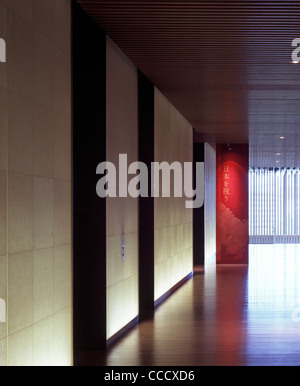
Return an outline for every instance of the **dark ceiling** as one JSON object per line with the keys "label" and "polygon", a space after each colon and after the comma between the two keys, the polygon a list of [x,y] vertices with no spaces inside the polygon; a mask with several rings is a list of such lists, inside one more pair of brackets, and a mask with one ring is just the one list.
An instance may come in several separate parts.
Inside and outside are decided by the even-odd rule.
{"label": "dark ceiling", "polygon": [[168,0],[117,0],[77,0],[86,11],[165,95],[191,123],[196,129],[195,140],[213,142],[250,143],[250,165],[255,166],[300,166],[300,64],[291,64],[292,44],[293,39],[300,38],[300,1],[252,1],[240,0],[230,1]]}

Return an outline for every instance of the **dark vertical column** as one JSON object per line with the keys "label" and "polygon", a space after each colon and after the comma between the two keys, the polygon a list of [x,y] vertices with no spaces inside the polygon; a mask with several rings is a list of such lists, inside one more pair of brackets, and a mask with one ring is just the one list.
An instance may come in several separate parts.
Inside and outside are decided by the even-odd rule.
{"label": "dark vertical column", "polygon": [[96,168],[99,163],[106,160],[106,36],[81,9],[77,2],[72,1],[72,17],[73,39],[72,45],[73,55],[73,250],[74,336],[75,364],[79,363],[77,355],[81,350],[105,348],[106,343],[106,200],[98,198],[96,194],[96,186],[99,176],[96,176]]}
{"label": "dark vertical column", "polygon": [[[204,211],[205,201],[204,204],[201,208],[195,208],[193,211],[193,243],[194,253],[193,251],[194,257],[194,266],[204,266],[205,261],[205,249],[204,226]],[[194,143],[194,169],[197,162],[204,162],[204,143]],[[194,174],[194,184],[196,187],[195,172]]]}
{"label": "dark vertical column", "polygon": [[[139,299],[140,319],[142,320],[152,315],[154,311],[154,198],[151,197],[151,173],[149,173],[149,198],[140,198],[139,203]],[[140,71],[139,73],[139,154],[139,160],[147,165],[149,172],[151,169],[151,163],[154,162],[154,86]]]}

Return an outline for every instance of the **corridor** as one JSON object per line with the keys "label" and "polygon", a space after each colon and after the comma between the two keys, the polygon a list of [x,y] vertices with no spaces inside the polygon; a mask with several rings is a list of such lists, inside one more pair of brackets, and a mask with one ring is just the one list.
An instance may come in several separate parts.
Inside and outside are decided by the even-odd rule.
{"label": "corridor", "polygon": [[103,361],[103,355],[88,355],[84,360],[90,365],[129,366],[237,366],[300,365],[300,245],[250,245],[250,266],[218,266],[216,270],[208,272],[204,275],[196,275],[156,310],[154,320],[140,324],[108,351]]}

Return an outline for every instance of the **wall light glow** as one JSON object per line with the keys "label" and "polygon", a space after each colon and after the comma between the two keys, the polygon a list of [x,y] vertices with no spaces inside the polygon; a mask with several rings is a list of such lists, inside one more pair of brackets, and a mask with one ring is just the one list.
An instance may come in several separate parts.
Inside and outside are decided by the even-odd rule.
{"label": "wall light glow", "polygon": [[0,323],[6,323],[6,304],[4,300],[0,298]]}

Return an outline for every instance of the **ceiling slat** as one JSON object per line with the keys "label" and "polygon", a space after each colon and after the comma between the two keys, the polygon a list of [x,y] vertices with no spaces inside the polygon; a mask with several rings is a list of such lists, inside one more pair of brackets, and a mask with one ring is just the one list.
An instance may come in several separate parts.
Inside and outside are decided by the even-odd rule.
{"label": "ceiling slat", "polygon": [[[291,64],[292,40],[300,37],[300,0],[230,0],[207,1],[191,0],[77,0],[86,11],[105,32],[110,35],[125,53],[150,79],[194,126],[196,130],[195,138],[200,141],[233,142],[250,142],[250,165],[255,166],[300,166],[300,65]],[[280,152],[280,164],[276,161]]]}

